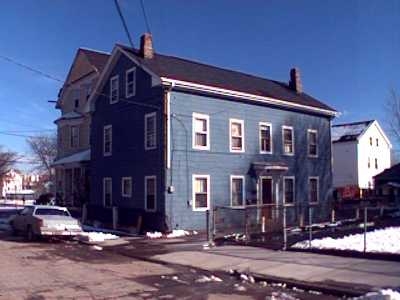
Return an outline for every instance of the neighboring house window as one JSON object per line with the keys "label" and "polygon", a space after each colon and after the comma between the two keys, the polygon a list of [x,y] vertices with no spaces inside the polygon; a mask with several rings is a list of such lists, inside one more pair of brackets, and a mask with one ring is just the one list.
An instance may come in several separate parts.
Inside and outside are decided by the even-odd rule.
{"label": "neighboring house window", "polygon": [[104,178],[103,179],[103,203],[105,207],[111,207],[112,205],[112,178],[108,177]]}
{"label": "neighboring house window", "polygon": [[244,152],[244,121],[242,120],[230,119],[230,151],[233,152]]}
{"label": "neighboring house window", "polygon": [[282,127],[283,144],[283,148],[284,154],[291,155],[295,154],[294,153],[294,142],[293,127],[285,126]]}
{"label": "neighboring house window", "polygon": [[122,180],[121,185],[122,183],[122,197],[131,197],[132,193],[132,178],[130,177],[123,177]]}
{"label": "neighboring house window", "polygon": [[209,187],[210,176],[208,175],[193,175],[193,182],[192,186],[193,192],[193,210],[196,211],[204,211],[209,209],[210,193],[210,185]]}
{"label": "neighboring house window", "polygon": [[230,180],[231,178],[231,206],[235,207],[236,206],[244,206],[245,200],[245,177],[243,176],[239,176],[231,175]]}
{"label": "neighboring house window", "polygon": [[119,76],[117,75],[110,79],[110,104],[112,104],[118,102],[119,98]]}
{"label": "neighboring house window", "polygon": [[71,126],[70,129],[70,146],[71,148],[75,148],[78,147],[79,141],[79,128],[76,126]]}
{"label": "neighboring house window", "polygon": [[373,141],[372,137],[369,138],[370,143],[371,147],[373,145]]}
{"label": "neighboring house window", "polygon": [[368,157],[368,168],[370,168],[370,157]]}
{"label": "neighboring house window", "polygon": [[318,203],[319,197],[319,178],[317,177],[310,177],[309,180],[309,202],[312,203]]}
{"label": "neighboring house window", "polygon": [[284,200],[284,204],[291,205],[289,204],[294,204],[295,198],[295,178],[293,177],[283,177],[283,182]]}
{"label": "neighboring house window", "polygon": [[380,139],[376,138],[376,145],[378,148],[379,144],[379,140]]}
{"label": "neighboring house window", "polygon": [[112,125],[106,125],[108,126],[104,126],[103,137],[103,154],[104,156],[108,156],[112,155]]}
{"label": "neighboring house window", "polygon": [[267,153],[271,154],[272,152],[272,131],[271,124],[267,123],[259,123],[259,129],[260,149],[260,153]]}
{"label": "neighboring house window", "polygon": [[318,140],[317,130],[313,130],[309,129],[308,132],[308,155],[311,157],[317,157],[318,155]]}
{"label": "neighboring house window", "polygon": [[136,91],[136,68],[132,68],[126,71],[126,88],[125,92],[126,94],[126,98],[134,96]]}
{"label": "neighboring house window", "polygon": [[154,149],[157,147],[156,138],[156,112],[154,112],[145,115],[145,150],[149,150]]}
{"label": "neighboring house window", "polygon": [[209,126],[209,116],[203,114],[193,113],[192,117],[193,129],[193,137],[192,135],[193,143],[193,147],[194,149],[205,150],[209,150],[210,148],[210,144],[209,137],[210,139]]}
{"label": "neighboring house window", "polygon": [[155,211],[156,209],[156,176],[145,176],[145,210],[150,211]]}
{"label": "neighboring house window", "polygon": [[378,160],[379,159],[375,158],[375,169],[378,169]]}
{"label": "neighboring house window", "polygon": [[74,106],[75,109],[79,108],[79,99],[75,99]]}

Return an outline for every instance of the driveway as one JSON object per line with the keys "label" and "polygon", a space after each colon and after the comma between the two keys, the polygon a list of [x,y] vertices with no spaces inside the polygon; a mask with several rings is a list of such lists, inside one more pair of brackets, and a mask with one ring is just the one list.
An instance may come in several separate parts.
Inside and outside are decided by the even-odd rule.
{"label": "driveway", "polygon": [[[111,251],[100,251],[91,246],[80,244],[76,242],[43,242],[27,243],[21,238],[10,237],[9,233],[0,232],[0,264],[2,272],[0,272],[0,299],[268,299],[272,296],[287,299],[321,299],[321,295],[310,294],[277,286],[267,286],[257,283],[243,282],[222,272],[207,272],[195,267],[183,266],[170,263],[154,262],[130,257]],[[223,281],[211,280],[211,275],[215,275]],[[323,299],[329,299],[329,296],[324,295]]]}

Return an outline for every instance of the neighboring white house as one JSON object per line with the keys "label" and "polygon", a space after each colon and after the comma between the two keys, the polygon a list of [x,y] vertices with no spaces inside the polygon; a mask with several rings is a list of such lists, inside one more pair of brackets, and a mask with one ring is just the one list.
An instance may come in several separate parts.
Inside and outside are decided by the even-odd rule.
{"label": "neighboring white house", "polygon": [[6,194],[11,193],[16,193],[20,192],[23,188],[23,180],[24,176],[19,171],[12,169],[4,176],[4,177],[0,185],[1,187],[1,197],[6,197]]}
{"label": "neighboring white house", "polygon": [[376,120],[357,122],[344,124],[332,125],[332,132],[333,179],[333,184],[335,188],[353,186],[362,189],[373,189],[373,177],[391,166],[391,151],[392,145],[382,129]]}

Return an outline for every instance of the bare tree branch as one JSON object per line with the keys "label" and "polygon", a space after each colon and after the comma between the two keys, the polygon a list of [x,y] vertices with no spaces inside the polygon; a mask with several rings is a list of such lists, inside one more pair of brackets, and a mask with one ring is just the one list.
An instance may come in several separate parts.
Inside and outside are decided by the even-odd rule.
{"label": "bare tree branch", "polygon": [[37,162],[35,169],[39,171],[47,173],[49,179],[51,176],[51,165],[56,157],[57,151],[57,141],[55,135],[37,135],[39,136],[32,137],[27,139],[27,142],[35,159]]}
{"label": "bare tree branch", "polygon": [[10,151],[6,151],[1,148],[1,145],[0,148],[0,179],[5,175],[7,174],[17,161],[18,158],[16,153]]}

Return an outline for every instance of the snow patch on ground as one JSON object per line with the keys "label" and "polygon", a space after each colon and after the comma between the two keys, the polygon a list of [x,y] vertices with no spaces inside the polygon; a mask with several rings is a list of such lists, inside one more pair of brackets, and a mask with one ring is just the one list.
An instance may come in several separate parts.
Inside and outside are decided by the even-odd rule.
{"label": "snow patch on ground", "polygon": [[155,239],[164,237],[169,238],[175,238],[180,237],[193,235],[197,235],[199,233],[196,231],[188,231],[180,229],[176,230],[174,230],[171,232],[165,235],[160,232],[148,232],[146,233],[146,237],[151,239]]}
{"label": "snow patch on ground", "polygon": [[204,275],[200,277],[201,278],[196,279],[196,282],[200,283],[215,282],[222,282],[222,278],[221,280],[220,278],[213,275],[209,276],[206,276]]}
{"label": "snow patch on ground", "polygon": [[367,294],[360,297],[353,298],[353,300],[400,300],[400,293],[391,289],[385,289],[377,292],[373,292],[367,293]]}
{"label": "snow patch on ground", "polygon": [[[366,252],[400,254],[400,227],[388,227],[388,228],[367,232],[366,237]],[[364,234],[352,234],[354,235],[349,235],[342,238],[336,239],[329,237],[318,239],[311,240],[311,249],[326,249],[349,250],[364,252]],[[305,249],[310,249],[310,242],[306,240],[297,243],[292,246],[292,248]]]}
{"label": "snow patch on ground", "polygon": [[112,240],[117,239],[120,237],[118,236],[113,234],[100,232],[83,232],[78,235],[78,239],[90,242],[103,242],[106,240]]}

